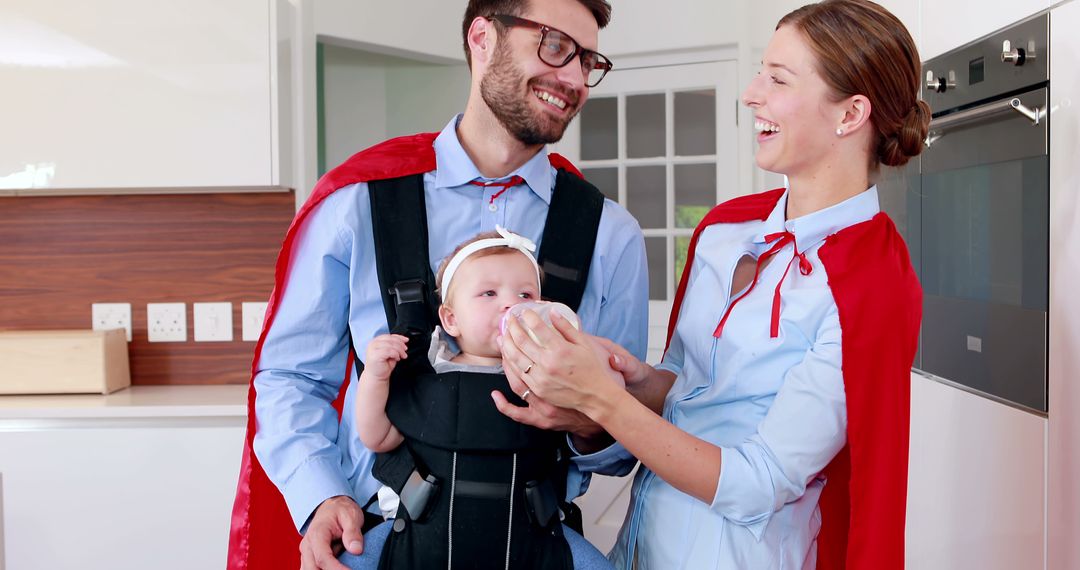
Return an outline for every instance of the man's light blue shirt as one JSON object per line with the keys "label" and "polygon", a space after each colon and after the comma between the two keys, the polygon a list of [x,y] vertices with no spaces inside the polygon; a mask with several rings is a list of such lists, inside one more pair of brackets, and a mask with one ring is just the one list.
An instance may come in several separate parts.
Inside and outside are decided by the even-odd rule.
{"label": "man's light blue shirt", "polygon": [[[610,556],[619,568],[629,568],[636,555],[639,570],[682,568],[815,568],[816,538],[822,521],[817,501],[826,482],[819,475],[846,442],[846,403],[841,363],[841,329],[836,305],[817,252],[827,236],[844,228],[871,219],[879,210],[876,187],[836,205],[793,220],[785,220],[786,193],[766,220],[709,226],[700,236],[686,294],[671,344],[660,368],[677,375],[665,402],[663,416],[680,428],[721,448],[721,469],[713,502],[709,505],[678,490],[647,469],[640,469],[633,487],[632,511]],[[810,274],[801,273],[790,243],[762,269],[759,282],[732,310],[719,339],[712,335],[732,298],[741,293],[730,289],[735,267],[744,254],[758,258],[770,247],[765,236],[786,231],[795,235],[795,243],[811,265]],[[779,337],[769,337],[774,290],[787,269],[781,288]]]}
{"label": "man's light blue shirt", "polygon": [[[303,223],[295,243],[284,292],[264,344],[255,379],[257,426],[253,449],[265,471],[282,492],[297,528],[302,528],[315,508],[330,496],[349,495],[363,505],[380,485],[370,474],[375,455],[362,446],[355,429],[355,370],[351,374],[340,424],[332,405],[345,374],[350,338],[357,354],[363,356],[372,337],[389,332],[377,279],[367,184],[359,183],[343,187],[326,198]],[[459,243],[501,225],[542,245],[541,238],[556,175],[544,150],[499,182],[518,174],[526,182],[497,195],[501,187],[480,187],[469,183],[475,180],[487,182],[461,146],[455,130],[460,116],[453,119],[434,140],[437,170],[423,174],[432,272]],[[586,331],[616,341],[643,358],[647,343],[648,278],[643,237],[637,221],[623,208],[608,199],[604,205],[595,250],[579,315]],[[586,486],[589,478],[573,468],[567,493],[576,497]]]}

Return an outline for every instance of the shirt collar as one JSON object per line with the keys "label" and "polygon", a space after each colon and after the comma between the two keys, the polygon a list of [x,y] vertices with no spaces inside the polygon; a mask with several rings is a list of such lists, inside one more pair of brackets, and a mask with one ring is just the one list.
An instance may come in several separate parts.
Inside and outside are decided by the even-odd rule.
{"label": "shirt collar", "polygon": [[754,243],[765,243],[765,236],[786,231],[795,235],[798,251],[807,251],[829,236],[845,228],[872,219],[880,210],[876,184],[867,190],[830,207],[790,220],[786,220],[786,207],[789,190],[785,192],[763,224],[762,231],[754,236]]}
{"label": "shirt collar", "polygon": [[459,114],[452,119],[435,139],[436,167],[435,188],[455,188],[468,184],[474,180],[485,182],[506,180],[515,175],[519,176],[525,180],[525,184],[540,198],[547,204],[550,200],[554,179],[546,147],[544,147],[519,168],[503,177],[496,179],[484,178],[461,145],[456,128],[462,116]]}

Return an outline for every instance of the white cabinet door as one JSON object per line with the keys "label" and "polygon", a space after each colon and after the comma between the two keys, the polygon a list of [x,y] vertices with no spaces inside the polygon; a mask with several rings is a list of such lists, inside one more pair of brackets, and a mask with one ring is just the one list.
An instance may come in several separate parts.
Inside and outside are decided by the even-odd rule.
{"label": "white cabinet door", "polygon": [[271,23],[269,0],[157,0],[98,0],[90,3],[73,0],[5,0],[0,6],[0,126],[0,188],[104,188],[270,186],[272,179],[271,61],[270,57]]}
{"label": "white cabinet door", "polygon": [[1008,2],[987,2],[983,0],[959,0],[944,1],[921,0],[922,20],[920,54],[924,61],[957,47],[961,46],[1015,22],[1026,18],[1048,8],[1051,2],[1047,0],[1012,0]]}
{"label": "white cabinet door", "polygon": [[1050,300],[1049,339],[1049,423],[1047,485],[1047,570],[1065,570],[1080,568],[1080,466],[1080,350],[1080,301],[1074,292],[1080,277],[1080,183],[1080,34],[1080,1],[1074,0],[1051,11],[1051,39],[1050,218]]}
{"label": "white cabinet door", "polygon": [[115,419],[43,421],[16,428],[0,424],[0,470],[3,474],[3,543],[8,569],[48,569],[71,568],[123,570],[184,570],[223,567],[226,559],[231,509],[235,492],[245,428],[243,417],[136,420]]}
{"label": "white cabinet door", "polygon": [[911,395],[911,427],[906,532],[906,567],[913,570],[953,570],[960,569],[1005,570],[1044,568],[1045,512],[1045,449],[1047,419],[926,378],[913,373]]}

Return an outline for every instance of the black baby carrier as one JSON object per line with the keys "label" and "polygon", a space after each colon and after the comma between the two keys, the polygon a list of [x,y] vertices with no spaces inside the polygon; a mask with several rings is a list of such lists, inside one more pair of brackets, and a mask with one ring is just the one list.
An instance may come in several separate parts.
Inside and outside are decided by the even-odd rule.
{"label": "black baby carrier", "polygon": [[[387,415],[406,440],[398,449],[377,455],[373,475],[400,495],[401,502],[379,564],[379,569],[570,569],[574,565],[559,521],[568,510],[564,502],[569,456],[564,433],[535,429],[506,418],[495,407],[489,393],[498,389],[515,405],[525,405],[509,388],[505,375],[463,372],[435,373],[427,358],[431,337],[438,320],[434,277],[428,262],[428,238],[422,174],[369,183],[378,277],[390,331],[409,337],[407,359],[399,362],[391,376]],[[603,196],[595,187],[564,170],[558,170],[537,262],[544,273],[543,298],[559,301],[577,310],[583,296],[603,205]]]}

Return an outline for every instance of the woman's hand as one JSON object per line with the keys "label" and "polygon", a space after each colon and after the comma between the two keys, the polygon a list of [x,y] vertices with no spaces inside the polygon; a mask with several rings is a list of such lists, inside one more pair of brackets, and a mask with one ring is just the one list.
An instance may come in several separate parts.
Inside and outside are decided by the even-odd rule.
{"label": "woman's hand", "polygon": [[501,340],[504,367],[510,376],[515,376],[529,392],[529,400],[535,395],[549,405],[576,410],[594,419],[604,406],[611,402],[613,391],[622,392],[622,377],[609,364],[607,351],[590,336],[576,329],[567,321],[557,315],[552,316],[553,327],[549,326],[532,311],[526,311],[518,320],[510,319],[507,332]]}
{"label": "woman's hand", "polygon": [[639,360],[620,345],[608,339],[589,335],[590,339],[607,353],[608,362],[612,369],[620,373],[626,386],[632,387],[645,381],[652,371],[652,367]]}

